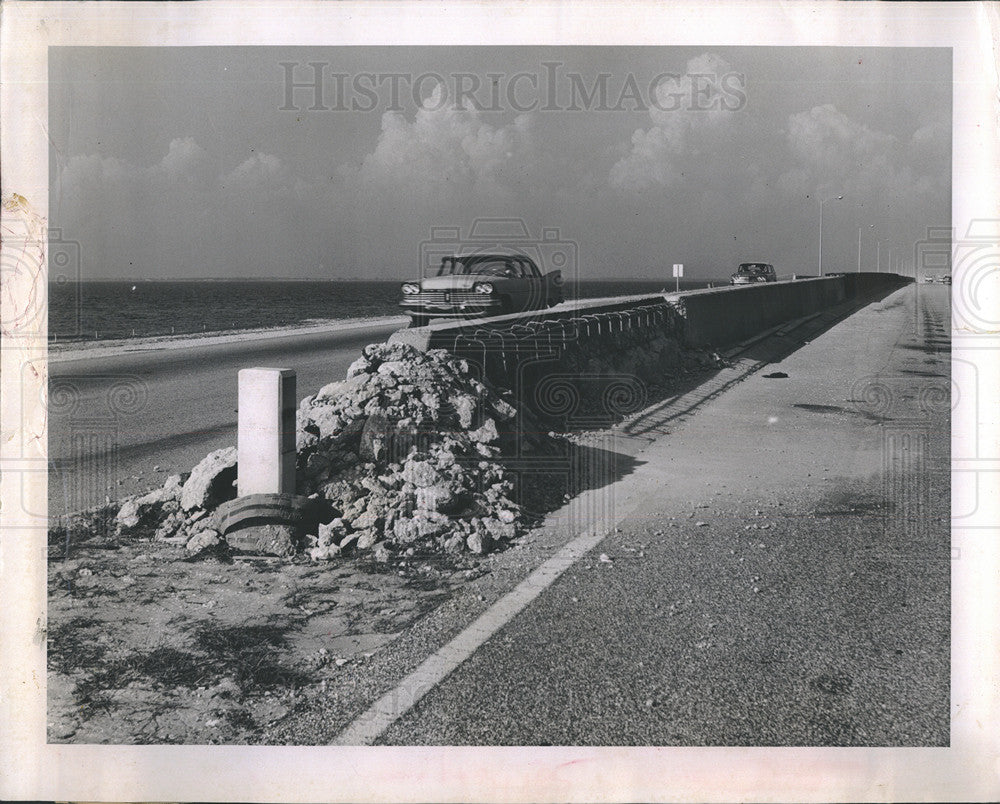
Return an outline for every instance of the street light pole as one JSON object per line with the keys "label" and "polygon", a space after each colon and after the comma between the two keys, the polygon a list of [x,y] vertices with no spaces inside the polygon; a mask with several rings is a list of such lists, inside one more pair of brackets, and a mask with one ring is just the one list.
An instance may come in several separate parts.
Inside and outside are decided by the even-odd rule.
{"label": "street light pole", "polygon": [[[863,227],[859,227],[859,238],[858,261],[858,271],[861,272],[861,243]],[[877,232],[875,224],[869,224],[869,229],[871,229],[873,235]]]}
{"label": "street light pole", "polygon": [[832,197],[822,200],[819,205],[820,209],[819,222],[819,251],[818,260],[819,275],[821,278],[824,274],[822,261],[823,257],[823,208],[826,203],[831,200],[843,200],[843,195],[835,197]]}
{"label": "street light pole", "polygon": [[877,269],[876,267],[877,272],[881,272],[880,263],[880,241],[876,241]]}

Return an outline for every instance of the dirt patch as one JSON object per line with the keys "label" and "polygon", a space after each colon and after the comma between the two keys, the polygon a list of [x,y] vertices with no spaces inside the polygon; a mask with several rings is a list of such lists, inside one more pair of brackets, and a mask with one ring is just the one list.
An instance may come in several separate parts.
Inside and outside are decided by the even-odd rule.
{"label": "dirt patch", "polygon": [[255,734],[295,710],[303,690],[320,691],[328,681],[344,682],[345,676],[362,673],[371,655],[428,610],[449,598],[455,588],[480,572],[463,556],[405,556],[387,564],[354,559],[333,564],[273,559],[235,560],[210,555],[191,561],[182,546],[150,540],[115,544],[112,538],[97,536],[89,542],[70,543],[68,556],[55,549],[49,568],[48,662],[49,668],[49,738],[50,742],[232,744],[252,742]]}

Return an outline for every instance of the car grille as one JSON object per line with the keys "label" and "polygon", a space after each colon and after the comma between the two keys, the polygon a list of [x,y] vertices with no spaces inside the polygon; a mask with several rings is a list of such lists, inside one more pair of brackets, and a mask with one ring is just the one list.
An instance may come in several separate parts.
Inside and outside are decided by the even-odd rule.
{"label": "car grille", "polygon": [[474,292],[452,291],[425,291],[405,298],[424,304],[442,304],[484,303],[489,301],[489,295]]}

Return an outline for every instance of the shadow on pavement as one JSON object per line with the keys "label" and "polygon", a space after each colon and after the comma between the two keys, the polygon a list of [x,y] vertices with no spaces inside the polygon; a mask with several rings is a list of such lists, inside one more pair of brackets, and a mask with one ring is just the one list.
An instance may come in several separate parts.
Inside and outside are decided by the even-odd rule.
{"label": "shadow on pavement", "polygon": [[[570,500],[589,491],[607,488],[635,471],[643,462],[617,449],[615,433],[601,432],[589,436],[590,443],[564,442],[560,452],[541,456],[518,456],[505,459],[504,464],[509,478],[514,482],[513,499],[524,507],[530,518],[538,522],[548,514],[561,508]],[[587,511],[579,514],[590,521],[594,521],[610,510],[613,496],[609,493],[587,501]]]}
{"label": "shadow on pavement", "polygon": [[[655,393],[656,389],[650,389],[649,400],[656,400],[643,411],[623,422],[619,427],[621,433],[635,437],[652,437],[667,432],[668,425],[675,424],[688,418],[710,401],[769,364],[780,362],[858,311],[895,293],[900,288],[892,288],[871,296],[843,303],[787,331],[782,330],[762,339],[731,355],[729,364],[720,368],[676,378],[673,386]],[[931,347],[926,351],[937,351]]]}

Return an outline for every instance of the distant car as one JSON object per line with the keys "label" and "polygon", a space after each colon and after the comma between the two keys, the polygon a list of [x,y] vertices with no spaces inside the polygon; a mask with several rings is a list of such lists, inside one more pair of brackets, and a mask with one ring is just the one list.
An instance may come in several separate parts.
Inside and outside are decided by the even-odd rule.
{"label": "distant car", "polygon": [[940,276],[936,279],[940,283],[949,285],[952,284],[952,278],[950,274],[945,274]]}
{"label": "distant car", "polygon": [[400,305],[411,317],[411,326],[424,326],[432,317],[461,318],[497,315],[549,307],[563,301],[561,270],[555,270],[543,275],[533,260],[525,255],[475,254],[444,257],[435,275],[424,277],[418,282],[403,282]]}
{"label": "distant car", "polygon": [[925,275],[923,281],[926,283],[932,283],[936,281],[934,276],[929,275]]}
{"label": "distant car", "polygon": [[777,278],[773,265],[764,263],[758,263],[746,263],[740,264],[737,271],[730,277],[730,285],[739,285],[752,284],[760,282],[776,282]]}

